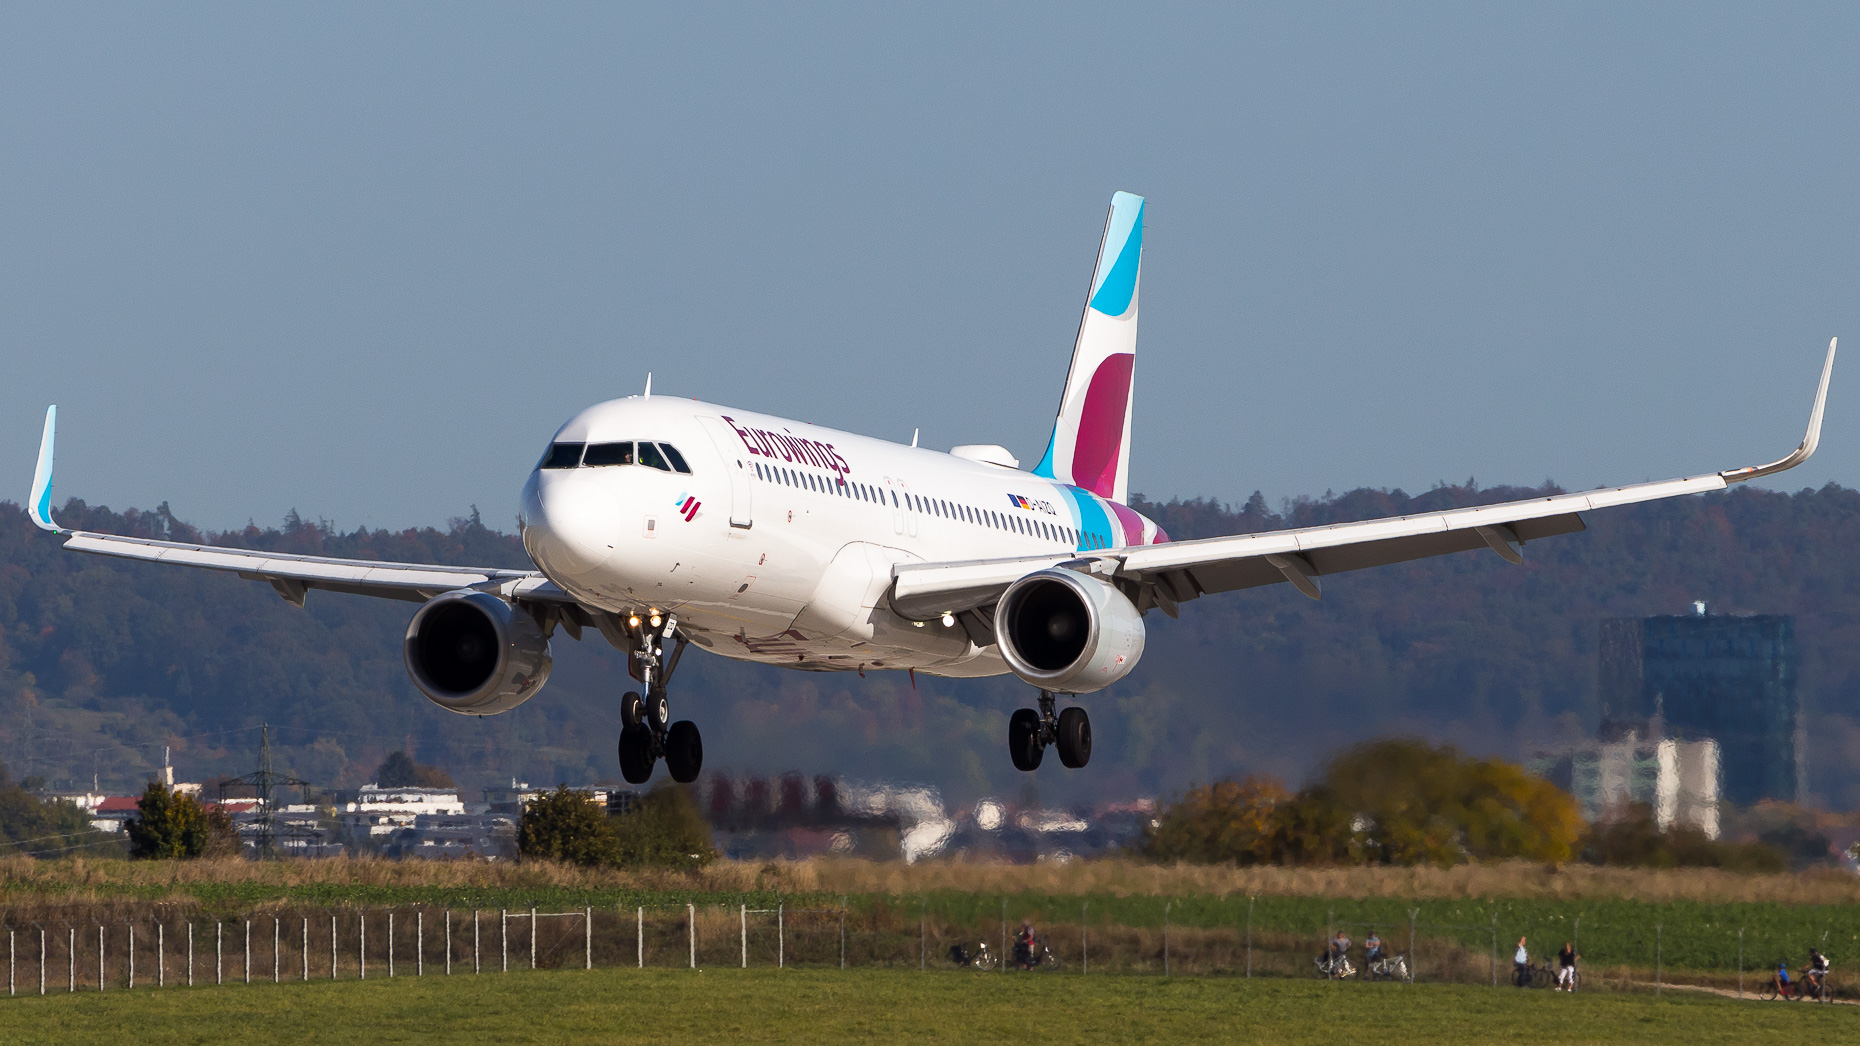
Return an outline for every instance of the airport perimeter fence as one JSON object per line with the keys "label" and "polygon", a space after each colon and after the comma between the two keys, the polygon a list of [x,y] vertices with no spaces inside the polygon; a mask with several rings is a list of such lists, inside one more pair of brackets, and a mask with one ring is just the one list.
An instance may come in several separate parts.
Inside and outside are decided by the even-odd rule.
{"label": "airport perimeter fence", "polygon": [[[1783,957],[1798,976],[1808,947],[1817,946],[1836,960],[1830,984],[1836,997],[1856,995],[1844,978],[1860,959],[1860,908],[1817,907],[1788,927],[1735,925],[1690,919],[1683,928],[1582,917],[1546,927],[1543,917],[1459,922],[1423,919],[1422,907],[1401,909],[1407,917],[1373,922],[1336,917],[1260,918],[1258,898],[1156,899],[1160,920],[1114,903],[1127,918],[1064,899],[859,898],[857,904],[716,902],[714,897],[682,904],[557,906],[505,909],[280,906],[220,915],[182,906],[135,903],[0,909],[9,996],[85,991],[435,976],[503,975],[518,971],[608,968],[879,968],[1043,976],[1131,975],[1301,978],[1473,984],[1512,987],[1517,936],[1529,932],[1532,961],[1550,960],[1566,939],[1582,953],[1583,989],[1653,990],[1690,986],[1756,996]],[[1014,938],[1024,920],[1034,926],[1051,958],[1026,975],[1014,964]],[[1340,930],[1352,939],[1348,978],[1328,977],[1316,962]],[[1364,961],[1362,941],[1372,930],[1403,964],[1374,979]]]}

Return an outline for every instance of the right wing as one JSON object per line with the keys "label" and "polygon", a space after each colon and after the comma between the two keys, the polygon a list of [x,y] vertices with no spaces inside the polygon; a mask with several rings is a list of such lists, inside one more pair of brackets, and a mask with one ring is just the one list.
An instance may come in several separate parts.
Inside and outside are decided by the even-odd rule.
{"label": "right wing", "polygon": [[450,589],[481,588],[508,598],[552,604],[574,604],[573,599],[537,571],[356,560],[264,552],[217,546],[163,541],[70,530],[60,527],[50,514],[56,407],[50,406],[47,412],[28,510],[34,523],[43,530],[66,536],[65,548],[108,556],[234,572],[247,579],[267,581],[285,599],[301,607],[310,588],[420,602]]}
{"label": "right wing", "polygon": [[1014,581],[1035,570],[1063,565],[1119,581],[1141,611],[1155,605],[1173,616],[1176,604],[1205,594],[1287,582],[1309,597],[1319,599],[1324,575],[1486,547],[1512,563],[1521,563],[1524,542],[1586,529],[1579,512],[1724,489],[1729,485],[1785,471],[1808,459],[1817,448],[1837,342],[1831,339],[1804,439],[1788,456],[1771,463],[1684,478],[1454,510],[1308,528],[1174,542],[1093,552],[952,563],[912,563],[895,566],[891,604],[902,615],[920,620],[987,607]]}

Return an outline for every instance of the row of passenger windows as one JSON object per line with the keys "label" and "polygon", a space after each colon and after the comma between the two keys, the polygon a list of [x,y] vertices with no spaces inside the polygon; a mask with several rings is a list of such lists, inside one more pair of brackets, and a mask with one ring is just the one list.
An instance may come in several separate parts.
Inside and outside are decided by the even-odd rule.
{"label": "row of passenger windows", "polygon": [[[902,505],[897,491],[886,491],[841,477],[833,480],[808,472],[758,462],[753,464],[759,477],[765,481],[847,497],[896,508],[907,506],[917,511],[971,524],[1074,544],[1078,544],[1079,536],[1069,528],[1026,516],[996,512],[941,499],[904,494]],[[1096,549],[1111,547],[1100,534],[1084,534],[1085,548]]]}
{"label": "row of passenger windows", "polygon": [[552,444],[538,466],[544,469],[568,469],[580,466],[616,466],[637,464],[663,471],[688,474],[692,471],[680,453],[671,444],[640,441],[590,443],[560,442]]}

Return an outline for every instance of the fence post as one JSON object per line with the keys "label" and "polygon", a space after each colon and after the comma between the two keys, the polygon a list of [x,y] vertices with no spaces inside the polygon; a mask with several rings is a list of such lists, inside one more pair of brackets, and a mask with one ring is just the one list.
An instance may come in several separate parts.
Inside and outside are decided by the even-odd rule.
{"label": "fence post", "polygon": [[785,968],[785,902],[778,900],[778,969]]}
{"label": "fence post", "polygon": [[248,917],[244,922],[244,983],[249,985],[251,978],[251,944],[250,939],[251,921]]}
{"label": "fence post", "polygon": [[274,913],[273,921],[274,925],[273,957],[274,961],[274,984],[281,983],[281,926],[279,917]]}
{"label": "fence post", "polygon": [[68,927],[68,993],[75,993],[75,927]]}
{"label": "fence post", "polygon": [[423,909],[416,909],[416,977],[423,977],[423,961],[424,957],[423,936]]}
{"label": "fence post", "polygon": [[1744,995],[1744,928],[1740,927],[1738,935],[1738,998],[1742,999]]}
{"label": "fence post", "polygon": [[688,902],[688,932],[689,954],[689,968],[695,970],[696,933],[695,926],[695,907],[694,902]]}
{"label": "fence post", "polygon": [[1251,930],[1256,897],[1249,895],[1245,934],[1245,979],[1251,979],[1253,953],[1252,948]]}
{"label": "fence post", "polygon": [[157,926],[158,935],[157,942],[157,954],[158,988],[165,988],[165,924],[158,921]]}
{"label": "fence post", "polygon": [[500,972],[508,973],[508,914],[507,909],[500,909]]}
{"label": "fence post", "polygon": [[643,904],[636,909],[636,937],[637,967],[643,969]]}
{"label": "fence post", "polygon": [[330,977],[332,981],[337,979],[338,961],[338,927],[336,915],[332,914],[330,918],[330,953],[331,957],[330,966]]}
{"label": "fence post", "polygon": [[302,917],[302,946],[300,950],[300,956],[302,967],[302,982],[308,983],[308,954],[309,950],[308,921],[307,915]]}
{"label": "fence post", "polygon": [[16,964],[15,931],[9,928],[9,997],[16,994],[15,984]]}
{"label": "fence post", "polygon": [[194,928],[191,919],[187,924],[187,967],[186,982],[188,987],[194,986]]}
{"label": "fence post", "polygon": [[387,917],[387,964],[388,976],[391,980],[395,975],[394,930],[394,912],[390,910]]}
{"label": "fence post", "polygon": [[133,921],[127,924],[127,988],[134,989],[134,932]]}
{"label": "fence post", "polygon": [[1165,917],[1163,933],[1163,954],[1166,977],[1170,975],[1170,944],[1169,935],[1172,901],[1165,904]]}
{"label": "fence post", "polygon": [[1661,924],[1656,923],[1656,997],[1660,996],[1662,989],[1662,932],[1663,928]]}
{"label": "fence post", "polygon": [[445,930],[445,961],[444,965],[445,975],[450,976],[452,972],[452,941],[450,921],[450,910],[446,908],[444,912]]}
{"label": "fence post", "polygon": [[366,974],[365,933],[365,911],[358,914],[358,959],[359,975],[358,979],[365,980]]}
{"label": "fence post", "polygon": [[530,911],[530,969],[534,971],[537,967],[537,939],[538,933],[537,910],[533,905]]}
{"label": "fence post", "polygon": [[216,976],[215,985],[223,985],[223,933],[224,925],[222,920],[216,919]]}
{"label": "fence post", "polygon": [[47,954],[46,940],[47,936],[46,931],[41,927],[40,937],[39,986],[39,993],[42,997],[47,994],[46,962]]}
{"label": "fence post", "polygon": [[846,932],[845,928],[846,916],[846,897],[843,895],[840,913],[840,969],[844,970],[846,966]]}
{"label": "fence post", "polygon": [[475,975],[481,973],[480,945],[479,910],[474,909],[472,915],[473,941],[473,971]]}
{"label": "fence post", "polygon": [[1407,958],[1407,983],[1412,984],[1418,968],[1418,958],[1416,940],[1416,925],[1419,909],[1409,909],[1410,923],[1410,945]]}
{"label": "fence post", "polygon": [[592,909],[589,905],[584,912],[584,970],[592,970]]}
{"label": "fence post", "polygon": [[105,957],[105,926],[98,925],[98,967],[99,971],[98,982],[98,992],[105,991],[106,982]]}
{"label": "fence post", "polygon": [[746,921],[746,902],[740,905],[739,918],[739,930],[741,946],[741,968],[746,970],[747,966]]}

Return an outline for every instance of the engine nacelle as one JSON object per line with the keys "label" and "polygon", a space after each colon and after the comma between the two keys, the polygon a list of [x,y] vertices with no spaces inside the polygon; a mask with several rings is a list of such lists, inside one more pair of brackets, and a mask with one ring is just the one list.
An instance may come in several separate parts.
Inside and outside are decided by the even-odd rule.
{"label": "engine nacelle", "polygon": [[1029,574],[1013,583],[998,600],[994,623],[999,649],[1009,666],[1022,680],[1046,690],[1067,693],[1091,693],[1119,681],[1135,667],[1145,647],[1146,630],[1137,608],[1115,586],[1069,569],[1048,569]]}
{"label": "engine nacelle", "polygon": [[535,695],[546,682],[552,665],[548,640],[532,616],[490,593],[463,590],[444,593],[427,602],[410,621],[404,643],[404,662],[416,686],[433,702],[454,713],[483,716],[509,711]]}

